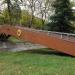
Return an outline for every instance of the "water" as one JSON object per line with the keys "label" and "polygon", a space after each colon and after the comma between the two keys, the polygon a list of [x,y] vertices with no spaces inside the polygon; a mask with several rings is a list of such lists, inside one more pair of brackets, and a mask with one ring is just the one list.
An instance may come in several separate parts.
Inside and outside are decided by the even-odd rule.
{"label": "water", "polygon": [[28,42],[24,43],[20,42],[22,43],[15,43],[8,41],[6,42],[0,42],[0,51],[13,51],[13,52],[26,50],[38,49],[43,48],[47,48],[38,44],[33,44]]}

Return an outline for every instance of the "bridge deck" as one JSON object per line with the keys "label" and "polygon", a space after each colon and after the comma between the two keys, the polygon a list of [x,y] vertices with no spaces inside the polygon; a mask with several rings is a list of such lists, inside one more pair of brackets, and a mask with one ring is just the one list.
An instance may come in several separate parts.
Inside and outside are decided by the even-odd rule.
{"label": "bridge deck", "polygon": [[22,40],[26,40],[32,42],[33,43],[37,43],[48,47],[49,48],[55,49],[56,50],[70,55],[75,56],[75,34],[63,33],[58,32],[46,31],[32,29],[16,26],[0,26],[0,33],[5,33],[7,35],[11,35],[16,37]]}

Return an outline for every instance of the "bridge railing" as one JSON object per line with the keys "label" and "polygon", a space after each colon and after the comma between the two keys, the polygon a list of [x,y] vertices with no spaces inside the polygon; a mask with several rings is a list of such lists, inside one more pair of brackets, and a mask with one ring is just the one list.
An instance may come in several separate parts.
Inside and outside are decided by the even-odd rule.
{"label": "bridge railing", "polygon": [[[46,35],[51,36],[61,39],[72,42],[75,42],[75,34],[69,33],[58,32],[52,31],[40,30],[38,30],[33,28],[29,28],[18,26],[14,26],[20,29],[24,29],[30,31],[43,33],[48,34]],[[2,27],[1,25],[0,27]]]}
{"label": "bridge railing", "polygon": [[75,34],[69,33],[60,32],[50,31],[42,30],[38,30],[36,29],[23,27],[18,26],[16,27],[20,28],[30,31],[43,33],[48,34],[46,35],[51,36],[61,39],[72,42],[75,42]]}
{"label": "bridge railing", "polygon": [[51,31],[39,30],[37,31],[42,32],[48,34],[50,36],[56,37],[60,39],[67,40],[68,41],[75,42],[75,34],[69,33],[59,32]]}

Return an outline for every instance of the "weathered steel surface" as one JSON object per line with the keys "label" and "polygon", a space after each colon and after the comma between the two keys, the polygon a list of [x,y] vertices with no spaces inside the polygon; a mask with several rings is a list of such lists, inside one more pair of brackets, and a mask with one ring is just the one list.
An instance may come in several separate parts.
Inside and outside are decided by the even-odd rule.
{"label": "weathered steel surface", "polygon": [[21,27],[9,26],[1,26],[0,29],[0,33],[5,33],[7,35],[11,35],[16,37],[22,40],[26,40],[32,42],[33,43],[37,43],[48,47],[49,48],[55,49],[56,50],[70,55],[75,56],[75,42],[68,41],[66,40],[60,39],[57,37],[50,36],[45,33],[39,32],[37,32],[33,30]]}

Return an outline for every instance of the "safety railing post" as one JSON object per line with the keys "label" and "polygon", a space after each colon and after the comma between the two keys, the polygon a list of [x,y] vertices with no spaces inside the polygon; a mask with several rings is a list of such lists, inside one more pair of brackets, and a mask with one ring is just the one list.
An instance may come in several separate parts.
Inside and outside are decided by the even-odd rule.
{"label": "safety railing post", "polygon": [[60,36],[61,40],[63,38],[63,34],[61,34]]}

